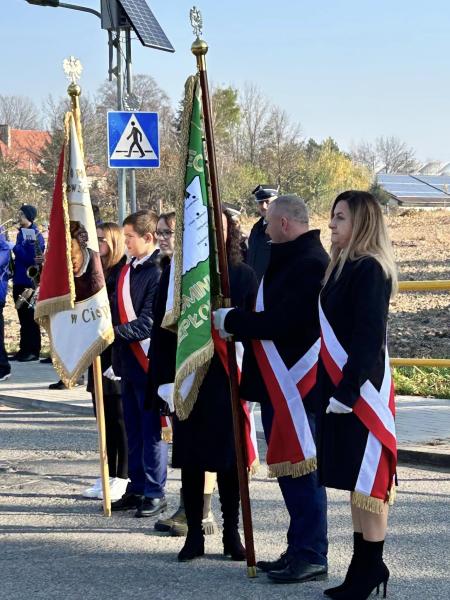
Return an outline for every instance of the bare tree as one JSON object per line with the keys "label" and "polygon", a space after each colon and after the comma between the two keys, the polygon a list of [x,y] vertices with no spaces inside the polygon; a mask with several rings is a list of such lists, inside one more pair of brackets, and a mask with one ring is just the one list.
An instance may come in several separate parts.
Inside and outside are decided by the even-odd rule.
{"label": "bare tree", "polygon": [[18,129],[38,129],[40,124],[40,119],[38,111],[32,100],[30,98],[21,96],[10,96],[0,95],[0,123],[8,125],[13,128]]}
{"label": "bare tree", "polygon": [[389,173],[410,173],[417,167],[417,163],[414,150],[408,146],[398,138],[394,136],[388,137],[378,137],[375,142],[376,151],[383,171]]}
{"label": "bare tree", "polygon": [[297,170],[297,165],[301,152],[302,146],[300,134],[301,134],[300,124],[291,122],[287,113],[279,107],[273,107],[264,130],[264,138],[262,143],[261,162],[261,166],[270,174],[270,183],[276,183],[282,191],[289,191]]}
{"label": "bare tree", "polygon": [[249,163],[254,166],[258,166],[259,150],[263,140],[263,135],[270,109],[269,101],[264,97],[259,89],[254,84],[246,84],[242,95],[242,99],[240,103],[241,111],[241,131],[238,140],[240,147],[238,150],[239,154]]}
{"label": "bare tree", "polygon": [[350,154],[352,161],[360,165],[367,167],[372,174],[376,173],[380,165],[378,163],[379,160],[375,146],[371,143],[366,141],[362,141],[351,149]]}

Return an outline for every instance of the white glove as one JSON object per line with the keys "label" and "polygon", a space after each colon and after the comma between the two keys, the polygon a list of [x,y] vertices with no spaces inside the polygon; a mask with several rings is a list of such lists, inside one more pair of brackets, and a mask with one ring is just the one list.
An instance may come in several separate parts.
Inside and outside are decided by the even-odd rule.
{"label": "white glove", "polygon": [[116,376],[112,367],[111,365],[103,374],[106,378],[112,381],[120,381],[121,379],[121,377]]}
{"label": "white glove", "polygon": [[158,395],[168,404],[170,412],[174,412],[174,383],[166,383],[168,384],[163,384],[158,387]]}
{"label": "white glove", "polygon": [[328,406],[326,410],[326,414],[332,413],[337,414],[348,414],[352,412],[352,408],[351,408],[337,400],[333,397],[329,398],[329,402]]}
{"label": "white glove", "polygon": [[213,312],[213,325],[215,329],[219,331],[219,336],[223,339],[227,339],[231,337],[231,334],[225,330],[224,325],[225,319],[227,315],[233,308],[220,308]]}

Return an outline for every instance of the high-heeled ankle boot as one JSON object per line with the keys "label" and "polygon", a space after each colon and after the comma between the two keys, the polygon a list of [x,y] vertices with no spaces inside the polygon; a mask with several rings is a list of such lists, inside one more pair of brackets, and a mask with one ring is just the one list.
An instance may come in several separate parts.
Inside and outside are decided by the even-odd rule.
{"label": "high-heeled ankle boot", "polygon": [[178,562],[187,562],[204,555],[204,536],[202,530],[192,530],[188,529],[188,532],[186,538],[185,543],[178,555]]}
{"label": "high-heeled ankle boot", "polygon": [[376,542],[367,541],[362,539],[362,558],[358,563],[354,574],[345,589],[334,597],[340,600],[367,600],[376,587],[378,594],[380,585],[383,585],[383,598],[386,598],[387,590],[387,584],[389,579],[390,573],[382,558],[383,552],[384,541]]}
{"label": "high-heeled ankle boot", "polygon": [[219,492],[223,518],[223,538],[224,556],[230,556],[233,560],[242,561],[246,559],[246,553],[245,548],[242,544],[238,530],[239,518],[239,485],[237,473],[237,469],[231,469],[230,471],[218,472],[217,476]]}
{"label": "high-heeled ankle boot", "polygon": [[338,596],[348,585],[357,569],[357,565],[362,553],[362,545],[363,537],[362,533],[358,532],[353,532],[353,555],[344,580],[343,583],[338,586],[324,590],[323,594],[333,599],[339,598]]}

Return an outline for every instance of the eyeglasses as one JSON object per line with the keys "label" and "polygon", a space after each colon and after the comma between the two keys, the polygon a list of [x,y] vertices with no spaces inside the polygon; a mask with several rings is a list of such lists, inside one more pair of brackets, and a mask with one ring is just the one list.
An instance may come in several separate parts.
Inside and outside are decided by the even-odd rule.
{"label": "eyeglasses", "polygon": [[167,229],[165,230],[156,230],[155,235],[157,238],[168,239],[174,234],[174,231],[170,230],[171,229]]}

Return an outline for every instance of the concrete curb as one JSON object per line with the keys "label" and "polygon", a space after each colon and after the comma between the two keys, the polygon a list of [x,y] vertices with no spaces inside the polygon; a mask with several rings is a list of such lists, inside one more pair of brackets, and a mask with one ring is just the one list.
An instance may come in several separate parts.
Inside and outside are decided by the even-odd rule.
{"label": "concrete curb", "polygon": [[[93,411],[91,406],[82,406],[54,401],[36,400],[36,399],[5,395],[0,394],[0,404],[2,403],[13,408],[34,409],[49,411],[53,411],[80,416],[86,416],[93,417]],[[407,447],[399,447],[398,452],[398,460],[400,464],[417,466],[438,468],[446,471],[450,471],[450,454],[423,450],[411,449]],[[264,433],[258,430],[257,435],[258,440],[265,443]]]}
{"label": "concrete curb", "polygon": [[0,394],[0,404],[4,404],[13,408],[34,409],[61,412],[74,415],[83,416],[94,416],[92,406],[82,406],[55,401],[48,401]]}

